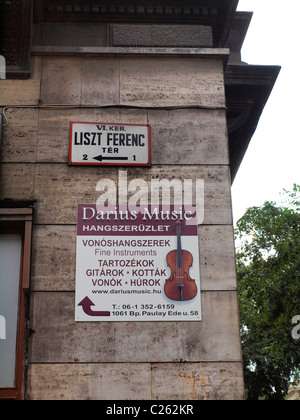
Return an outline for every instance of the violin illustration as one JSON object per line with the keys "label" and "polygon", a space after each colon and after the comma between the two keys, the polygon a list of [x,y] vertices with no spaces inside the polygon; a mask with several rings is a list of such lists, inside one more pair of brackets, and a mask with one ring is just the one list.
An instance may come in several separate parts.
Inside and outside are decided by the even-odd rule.
{"label": "violin illustration", "polygon": [[195,284],[195,280],[191,279],[189,271],[193,264],[193,258],[192,254],[188,251],[182,249],[181,240],[182,226],[180,220],[176,221],[177,227],[177,250],[170,251],[167,257],[167,263],[171,270],[171,276],[168,280],[167,278],[164,289],[165,295],[170,299],[176,301],[185,301],[192,300],[197,294],[197,285]]}

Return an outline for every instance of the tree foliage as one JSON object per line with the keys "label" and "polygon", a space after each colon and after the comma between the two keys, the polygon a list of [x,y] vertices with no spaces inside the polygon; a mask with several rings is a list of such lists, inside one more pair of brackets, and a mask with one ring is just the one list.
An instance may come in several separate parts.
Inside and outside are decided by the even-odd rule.
{"label": "tree foliage", "polygon": [[299,379],[300,353],[300,341],[293,338],[291,332],[293,327],[292,322],[293,317],[300,314],[300,186],[295,184],[292,192],[284,191],[281,206],[271,202],[267,202],[261,207],[253,207],[247,210],[244,216],[238,221],[236,230],[238,283],[240,303],[242,347],[243,351],[246,397],[251,400],[263,399],[272,400],[280,400],[285,398],[291,381]]}

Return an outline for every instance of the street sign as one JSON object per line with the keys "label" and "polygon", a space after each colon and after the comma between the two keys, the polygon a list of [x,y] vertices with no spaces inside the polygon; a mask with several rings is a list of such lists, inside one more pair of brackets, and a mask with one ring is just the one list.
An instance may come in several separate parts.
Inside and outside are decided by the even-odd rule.
{"label": "street sign", "polygon": [[136,321],[201,321],[201,304],[200,271],[196,209],[189,207],[145,206],[145,208],[133,209],[127,206],[78,205],[76,270],[76,301],[75,322]]}
{"label": "street sign", "polygon": [[150,126],[137,124],[132,125],[128,124],[102,123],[76,122],[70,122],[70,138],[69,165],[98,165],[121,166],[151,166],[151,149]]}

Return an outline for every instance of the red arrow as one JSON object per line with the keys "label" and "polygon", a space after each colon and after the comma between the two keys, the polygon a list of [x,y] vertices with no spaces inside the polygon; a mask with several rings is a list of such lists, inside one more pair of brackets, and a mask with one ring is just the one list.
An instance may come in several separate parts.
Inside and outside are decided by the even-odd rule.
{"label": "red arrow", "polygon": [[83,310],[87,315],[95,317],[108,317],[110,316],[110,312],[106,311],[94,311],[90,308],[93,306],[95,306],[95,304],[87,297],[85,297],[78,305],[78,306],[82,306]]}

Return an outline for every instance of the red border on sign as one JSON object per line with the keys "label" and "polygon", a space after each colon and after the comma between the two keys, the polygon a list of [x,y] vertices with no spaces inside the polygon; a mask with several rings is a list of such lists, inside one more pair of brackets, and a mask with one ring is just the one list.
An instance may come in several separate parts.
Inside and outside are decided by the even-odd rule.
{"label": "red border on sign", "polygon": [[[91,122],[70,122],[70,128],[69,151],[69,165],[76,166],[74,165],[87,166],[126,166],[147,167],[151,167],[151,128],[149,124],[131,124],[113,123]],[[148,131],[148,163],[120,163],[116,162],[112,163],[102,162],[86,162],[88,163],[80,162],[72,162],[72,149],[73,143],[72,145],[73,135],[73,124],[99,125],[120,126],[127,126],[131,127],[135,126],[142,127],[147,127]]]}

